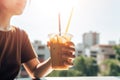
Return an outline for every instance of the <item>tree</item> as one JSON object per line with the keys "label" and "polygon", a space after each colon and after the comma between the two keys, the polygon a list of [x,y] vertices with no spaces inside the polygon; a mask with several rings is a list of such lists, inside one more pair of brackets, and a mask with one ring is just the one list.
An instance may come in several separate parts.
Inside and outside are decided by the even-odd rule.
{"label": "tree", "polygon": [[106,70],[102,72],[101,71],[101,75],[106,76],[120,76],[120,64],[118,60],[110,59],[108,59],[104,61],[101,65],[105,65],[106,66]]}
{"label": "tree", "polygon": [[120,45],[117,45],[113,47],[115,50],[116,54],[116,58],[120,61]]}
{"label": "tree", "polygon": [[66,70],[60,71],[59,76],[62,77],[69,77],[74,76],[78,76],[82,75],[80,72],[74,69],[68,69],[70,70]]}
{"label": "tree", "polygon": [[82,75],[79,71],[72,69],[68,69],[70,70],[64,70],[58,71],[56,70],[49,74],[48,76],[51,77],[65,77],[78,76]]}
{"label": "tree", "polygon": [[77,70],[81,72],[82,74],[82,76],[97,76],[99,69],[95,59],[90,57],[87,57],[81,56],[75,59],[75,67],[74,65],[75,69],[76,70]]}
{"label": "tree", "polygon": [[61,71],[57,71],[55,70],[49,74],[48,77],[59,77],[59,72]]}
{"label": "tree", "polygon": [[115,63],[111,63],[109,72],[109,76],[120,76],[120,66],[119,65]]}
{"label": "tree", "polygon": [[74,66],[68,70],[58,71],[53,71],[53,72],[49,74],[49,76],[53,76],[58,77],[58,76],[63,77],[78,76],[97,76],[98,72],[98,67],[96,63],[95,59],[82,56],[78,57],[74,60]]}

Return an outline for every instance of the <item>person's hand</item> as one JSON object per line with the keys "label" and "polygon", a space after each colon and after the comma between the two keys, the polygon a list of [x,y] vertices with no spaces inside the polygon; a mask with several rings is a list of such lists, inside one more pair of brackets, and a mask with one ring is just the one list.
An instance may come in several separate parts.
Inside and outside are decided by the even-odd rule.
{"label": "person's hand", "polygon": [[75,46],[73,42],[66,42],[66,44],[62,46],[62,53],[61,51],[62,55],[62,60],[64,60],[64,65],[69,66],[69,67],[73,66],[73,61],[75,57],[75,53],[74,55],[75,51]]}

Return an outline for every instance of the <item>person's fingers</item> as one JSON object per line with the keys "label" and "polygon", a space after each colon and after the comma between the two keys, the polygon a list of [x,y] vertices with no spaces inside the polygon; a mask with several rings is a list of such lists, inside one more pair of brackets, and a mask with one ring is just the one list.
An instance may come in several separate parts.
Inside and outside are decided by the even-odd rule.
{"label": "person's fingers", "polygon": [[65,43],[67,44],[65,45],[73,47],[75,46],[73,42],[70,41]]}
{"label": "person's fingers", "polygon": [[64,60],[64,65],[67,66],[72,67],[73,66],[73,62],[65,61]]}
{"label": "person's fingers", "polygon": [[62,56],[63,62],[64,60],[64,65],[69,66],[69,67],[73,66],[73,61],[75,57],[76,56],[71,54],[73,53],[64,53]]}
{"label": "person's fingers", "polygon": [[62,52],[75,52],[75,48],[74,47],[62,46]]}
{"label": "person's fingers", "polygon": [[70,52],[71,53],[63,53],[62,56],[63,59],[74,59],[75,57],[75,55],[74,54]]}
{"label": "person's fingers", "polygon": [[69,63],[73,63],[73,59],[69,59],[67,60]]}

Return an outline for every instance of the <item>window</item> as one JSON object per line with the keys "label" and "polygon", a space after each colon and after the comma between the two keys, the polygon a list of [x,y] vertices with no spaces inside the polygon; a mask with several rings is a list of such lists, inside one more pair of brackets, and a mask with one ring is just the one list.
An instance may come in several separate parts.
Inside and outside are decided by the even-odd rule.
{"label": "window", "polygon": [[45,46],[38,46],[39,51],[41,49],[45,49]]}

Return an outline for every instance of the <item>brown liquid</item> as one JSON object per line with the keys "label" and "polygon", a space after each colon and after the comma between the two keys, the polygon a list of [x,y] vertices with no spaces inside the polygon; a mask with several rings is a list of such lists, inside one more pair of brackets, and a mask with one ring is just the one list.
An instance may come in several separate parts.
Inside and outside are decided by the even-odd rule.
{"label": "brown liquid", "polygon": [[66,69],[64,70],[68,69],[68,67],[64,65],[64,63],[62,59],[62,57],[61,53],[62,55],[61,48],[60,44],[54,43],[56,44],[52,44],[51,46],[51,50],[49,51],[51,51],[51,55],[52,65],[53,69],[58,70],[63,70]]}
{"label": "brown liquid", "polygon": [[51,58],[52,64],[52,68],[55,70],[68,70],[69,68],[69,67],[64,65],[64,60],[62,60],[62,50],[61,52],[62,47],[60,46],[64,45],[67,40],[62,36],[56,35],[58,36],[52,36],[54,37],[50,38],[50,44],[51,42],[50,47]]}

